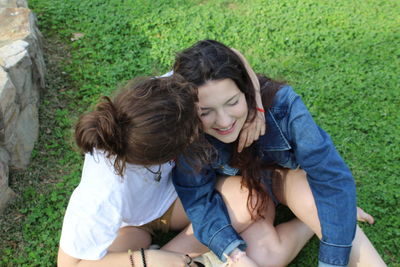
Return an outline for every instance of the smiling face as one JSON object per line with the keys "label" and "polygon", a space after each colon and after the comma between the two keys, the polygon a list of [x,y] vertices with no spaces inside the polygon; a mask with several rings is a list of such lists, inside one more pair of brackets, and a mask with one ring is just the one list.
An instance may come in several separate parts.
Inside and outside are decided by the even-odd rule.
{"label": "smiling face", "polygon": [[245,97],[232,79],[224,79],[222,80],[216,80],[207,82],[206,84],[198,88],[198,97],[199,101],[198,105],[199,109],[199,116],[202,122],[204,132],[212,136],[225,143],[232,143],[237,139],[242,128],[247,118],[248,113],[248,109]]}

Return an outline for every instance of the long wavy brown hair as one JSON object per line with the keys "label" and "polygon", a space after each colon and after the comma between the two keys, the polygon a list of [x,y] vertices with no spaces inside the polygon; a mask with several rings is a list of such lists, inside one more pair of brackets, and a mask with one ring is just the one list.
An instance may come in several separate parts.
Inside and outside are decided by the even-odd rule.
{"label": "long wavy brown hair", "polygon": [[[173,69],[175,74],[181,75],[188,81],[199,87],[205,84],[209,81],[215,80],[230,79],[234,81],[238,87],[245,95],[248,107],[249,113],[247,120],[252,122],[255,118],[256,112],[255,91],[254,87],[243,63],[239,57],[228,47],[221,43],[214,40],[205,40],[198,42],[191,47],[177,54],[175,63]],[[236,140],[231,158],[230,165],[240,169],[242,177],[242,185],[248,188],[249,192],[249,196],[247,200],[247,206],[253,217],[264,217],[263,215],[268,208],[269,196],[262,180],[262,169],[270,169],[273,177],[279,176],[275,166],[262,164],[257,142],[253,142],[253,144],[239,153],[237,151],[238,140]],[[258,77],[260,82],[264,109],[268,110],[272,104],[276,92],[282,87],[283,83],[275,81],[265,76],[259,75]],[[210,156],[208,160],[212,160]]]}
{"label": "long wavy brown hair", "polygon": [[172,77],[158,78],[150,78],[130,81],[116,96],[112,101],[109,97],[103,97],[94,110],[81,116],[75,128],[75,139],[77,144],[84,153],[93,153],[95,149],[104,151],[107,157],[113,162],[116,173],[122,176],[127,163],[147,166],[164,163],[177,158],[186,148],[193,138],[199,132],[198,128],[200,123],[197,117],[196,104],[197,100],[197,88],[180,77],[176,75]]}

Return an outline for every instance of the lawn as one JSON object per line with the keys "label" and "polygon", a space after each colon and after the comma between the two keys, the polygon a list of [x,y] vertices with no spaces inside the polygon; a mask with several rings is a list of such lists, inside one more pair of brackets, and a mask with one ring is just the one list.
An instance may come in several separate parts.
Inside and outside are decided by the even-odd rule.
{"label": "lawn", "polygon": [[[288,81],[303,98],[319,125],[329,132],[341,154],[352,170],[357,183],[358,205],[375,216],[376,222],[373,226],[361,225],[389,266],[399,266],[400,234],[399,190],[400,158],[400,2],[377,0],[319,0],[222,1],[144,0],[32,0],[28,3],[38,16],[39,26],[46,40],[46,58],[48,67],[47,86],[42,95],[40,137],[34,151],[31,165],[27,171],[11,173],[11,186],[18,194],[18,198],[5,212],[0,221],[0,266],[54,266],[64,211],[73,188],[79,183],[82,158],[72,141],[72,130],[79,114],[93,106],[101,95],[109,95],[119,86],[133,77],[162,74],[170,69],[175,53],[202,39],[216,39],[241,51],[249,60],[256,72]],[[316,266],[318,245],[314,238],[290,266]]]}

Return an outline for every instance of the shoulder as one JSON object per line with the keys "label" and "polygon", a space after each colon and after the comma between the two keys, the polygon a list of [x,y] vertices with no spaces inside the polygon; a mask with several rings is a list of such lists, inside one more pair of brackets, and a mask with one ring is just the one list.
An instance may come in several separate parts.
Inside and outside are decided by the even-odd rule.
{"label": "shoulder", "polygon": [[108,189],[112,184],[122,181],[121,177],[117,174],[114,168],[113,163],[114,163],[112,158],[107,158],[104,152],[95,150],[92,154],[88,153],[85,154],[84,162],[82,172],[80,186],[84,186],[95,189],[100,187],[104,184]]}
{"label": "shoulder", "polygon": [[272,108],[273,107],[275,107],[288,106],[299,96],[290,85],[284,85],[283,87],[278,90],[275,96],[275,97]]}
{"label": "shoulder", "polygon": [[266,114],[267,118],[266,118],[268,121],[268,115],[273,117],[278,120],[283,119],[291,109],[291,107],[297,98],[299,98],[299,95],[295,92],[291,86],[287,85],[283,85],[276,93],[272,104],[270,108],[269,107],[269,112]]}

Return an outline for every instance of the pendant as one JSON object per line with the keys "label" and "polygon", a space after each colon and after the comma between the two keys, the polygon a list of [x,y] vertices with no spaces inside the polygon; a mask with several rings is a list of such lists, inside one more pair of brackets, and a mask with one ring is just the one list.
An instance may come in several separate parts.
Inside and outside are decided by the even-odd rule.
{"label": "pendant", "polygon": [[158,172],[154,178],[155,181],[158,182],[161,180],[161,172],[159,172],[159,174]]}

